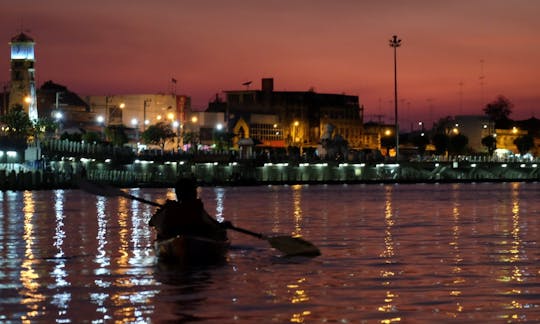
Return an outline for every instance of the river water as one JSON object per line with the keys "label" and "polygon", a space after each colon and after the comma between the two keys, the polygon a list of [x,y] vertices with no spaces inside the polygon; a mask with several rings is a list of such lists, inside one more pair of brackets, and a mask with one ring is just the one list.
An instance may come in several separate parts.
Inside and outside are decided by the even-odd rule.
{"label": "river water", "polygon": [[[170,267],[156,262],[152,247],[154,234],[145,224],[156,207],[124,198],[95,196],[79,190],[0,192],[0,322],[95,323],[189,323],[437,323],[441,322],[486,323],[535,322],[540,321],[540,183],[478,183],[474,184],[318,185],[200,188],[200,194],[208,211],[218,218],[232,221],[235,225],[267,234],[300,235],[321,248],[322,256],[284,258],[266,242],[234,231],[229,233],[233,243],[225,264],[190,268]],[[175,197],[170,189],[129,189],[130,194],[156,201]]]}

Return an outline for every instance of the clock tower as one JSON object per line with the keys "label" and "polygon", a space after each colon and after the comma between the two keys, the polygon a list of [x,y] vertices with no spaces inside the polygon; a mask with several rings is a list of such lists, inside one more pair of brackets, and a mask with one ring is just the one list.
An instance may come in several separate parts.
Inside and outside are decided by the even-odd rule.
{"label": "clock tower", "polygon": [[8,110],[17,105],[21,105],[32,121],[37,120],[38,116],[37,109],[37,102],[35,80],[35,74],[34,63],[35,59],[34,52],[34,40],[23,32],[12,38],[10,43],[11,49],[11,64],[10,68],[11,74],[11,85]]}

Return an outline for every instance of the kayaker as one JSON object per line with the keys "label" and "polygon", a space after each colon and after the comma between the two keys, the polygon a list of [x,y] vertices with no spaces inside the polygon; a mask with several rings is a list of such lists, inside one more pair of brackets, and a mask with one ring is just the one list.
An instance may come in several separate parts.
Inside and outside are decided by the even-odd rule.
{"label": "kayaker", "polygon": [[190,235],[206,237],[217,240],[227,240],[227,235],[225,226],[209,215],[204,208],[203,203],[197,196],[197,187],[195,179],[191,178],[180,178],[175,185],[175,192],[177,200],[167,200],[163,207],[159,208],[149,221],[149,225],[155,228],[157,232],[157,239],[160,240],[171,238],[180,235]]}

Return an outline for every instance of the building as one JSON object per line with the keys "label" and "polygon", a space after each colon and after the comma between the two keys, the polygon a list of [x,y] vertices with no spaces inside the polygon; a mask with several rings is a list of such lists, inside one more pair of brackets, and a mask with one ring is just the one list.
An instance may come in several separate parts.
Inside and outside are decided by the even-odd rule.
{"label": "building", "polygon": [[487,148],[482,144],[482,139],[487,136],[491,135],[495,135],[495,124],[488,116],[484,115],[459,115],[454,117],[455,127],[456,131],[468,138],[468,147],[474,152],[487,152]]}
{"label": "building", "polygon": [[10,67],[11,75],[11,83],[8,110],[20,105],[28,115],[31,120],[36,120],[38,117],[36,92],[35,81],[35,69],[34,65],[35,61],[34,44],[34,40],[29,36],[22,32],[12,38],[10,43],[11,49],[11,63]]}
{"label": "building", "polygon": [[60,133],[65,130],[97,130],[96,123],[96,115],[91,110],[89,105],[80,97],[76,93],[69,91],[67,87],[55,83],[49,80],[43,83],[37,91],[38,111],[39,118],[50,118],[58,123]]}
{"label": "building", "polygon": [[275,146],[296,146],[302,149],[309,148],[316,148],[320,143],[321,137],[328,124],[332,125],[336,135],[343,137],[348,143],[350,148],[358,148],[366,144],[362,142],[363,107],[359,105],[358,97],[344,94],[320,94],[313,91],[274,91],[274,80],[270,78],[263,78],[260,90],[237,90],[225,91],[226,102],[217,101],[210,104],[207,111],[224,112],[228,130],[234,133],[238,139],[249,136],[264,145]]}
{"label": "building", "polygon": [[497,143],[496,146],[498,151],[502,151],[511,152],[514,154],[518,154],[519,152],[514,142],[518,137],[524,136],[528,134],[527,130],[520,129],[517,127],[513,127],[510,129],[496,129],[496,139]]}
{"label": "building", "polygon": [[116,125],[124,125],[128,127],[134,128],[141,132],[145,130],[148,126],[161,122],[170,122],[175,128],[182,127],[187,122],[186,114],[191,111],[191,101],[189,97],[183,95],[161,94],[134,94],[130,95],[89,96],[84,98],[88,104],[92,113],[96,116],[97,122],[103,126]]}

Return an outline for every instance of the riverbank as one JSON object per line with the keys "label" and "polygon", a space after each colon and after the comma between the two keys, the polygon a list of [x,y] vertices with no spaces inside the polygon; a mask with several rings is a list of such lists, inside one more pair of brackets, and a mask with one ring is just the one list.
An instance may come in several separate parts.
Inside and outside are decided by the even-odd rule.
{"label": "riverbank", "polygon": [[540,181],[539,163],[533,162],[475,162],[465,161],[425,162],[383,163],[372,164],[360,163],[276,163],[255,164],[249,162],[217,163],[190,163],[185,161],[156,163],[144,161],[122,166],[115,166],[105,163],[86,161],[52,161],[43,169],[13,168],[9,170],[0,170],[0,190],[41,190],[77,188],[78,179],[84,177],[91,181],[102,182],[121,187],[171,187],[179,176],[194,176],[203,186],[230,186],[299,184],[382,183],[426,183]]}

